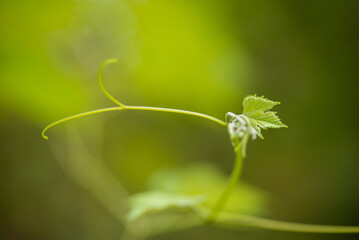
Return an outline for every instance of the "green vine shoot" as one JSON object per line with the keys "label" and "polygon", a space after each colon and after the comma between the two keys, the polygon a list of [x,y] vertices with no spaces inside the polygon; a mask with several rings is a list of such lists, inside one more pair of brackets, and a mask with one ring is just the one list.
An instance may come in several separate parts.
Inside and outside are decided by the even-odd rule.
{"label": "green vine shoot", "polygon": [[[116,106],[89,111],[64,118],[54,122],[45,127],[42,132],[42,137],[47,140],[47,131],[51,128],[59,124],[75,119],[87,116],[106,112],[123,111],[131,110],[136,111],[148,111],[174,113],[192,116],[212,121],[222,127],[226,127],[234,149],[235,157],[234,166],[231,174],[221,193],[211,208],[205,207],[201,204],[207,200],[199,195],[194,197],[158,194],[144,195],[139,198],[135,199],[127,217],[128,221],[133,221],[144,215],[162,211],[171,208],[186,209],[189,214],[193,214],[200,220],[201,224],[210,224],[214,226],[226,225],[251,227],[272,230],[294,232],[319,233],[359,233],[359,226],[330,226],[305,224],[284,222],[226,212],[225,213],[224,209],[234,190],[238,184],[242,169],[244,159],[247,157],[246,149],[249,139],[263,138],[261,131],[270,128],[286,128],[287,126],[282,123],[276,112],[270,110],[281,103],[272,101],[262,96],[250,95],[244,98],[243,103],[243,114],[237,114],[229,112],[225,116],[225,120],[221,120],[215,117],[201,113],[191,111],[176,109],[158,107],[142,106],[135,106],[127,105],[113,97],[106,89],[102,80],[102,73],[105,67],[109,64],[116,63],[117,59],[110,59],[103,62],[98,72],[98,85],[102,91]],[[148,203],[157,204],[154,200],[160,198],[162,204],[154,206]]]}

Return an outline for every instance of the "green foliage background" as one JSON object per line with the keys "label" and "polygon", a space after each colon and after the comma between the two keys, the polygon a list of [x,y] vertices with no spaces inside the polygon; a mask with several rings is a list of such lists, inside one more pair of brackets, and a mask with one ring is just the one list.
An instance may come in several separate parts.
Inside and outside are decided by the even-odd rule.
{"label": "green foliage background", "polygon": [[[115,56],[120,62],[107,68],[104,73],[105,84],[115,96],[128,104],[158,106],[192,110],[223,118],[226,112],[242,113],[241,103],[244,96],[255,93],[283,103],[277,108],[288,129],[265,132],[265,139],[249,143],[242,180],[259,188],[264,197],[253,198],[254,202],[266,201],[267,210],[252,212],[280,220],[320,224],[359,225],[359,186],[358,131],[359,91],[358,44],[359,2],[352,0],[336,1],[296,1],[274,0],[269,1],[157,0],[98,0],[30,1],[0,1],[0,106],[0,133],[1,239],[120,239],[123,235],[123,226],[116,217],[123,213],[103,206],[93,195],[102,195],[102,201],[114,206],[125,204],[115,200],[125,195],[116,181],[121,180],[131,194],[150,188],[152,179],[165,169],[177,169],[198,164],[212,165],[224,174],[229,174],[233,161],[232,148],[225,129],[203,120],[169,114],[141,112],[111,113],[74,121],[49,131],[50,141],[44,141],[39,133],[46,124],[66,116],[112,104],[101,93],[96,84],[96,72],[102,61]],[[203,227],[182,232],[165,234],[153,239],[354,239],[358,236],[337,236],[283,233],[245,229],[237,231]],[[84,183],[93,187],[92,192],[84,187]]]}

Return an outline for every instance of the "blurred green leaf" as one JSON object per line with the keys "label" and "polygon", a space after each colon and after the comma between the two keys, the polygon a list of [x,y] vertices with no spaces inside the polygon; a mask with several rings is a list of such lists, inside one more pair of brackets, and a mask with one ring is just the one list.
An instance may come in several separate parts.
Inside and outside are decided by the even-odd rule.
{"label": "blurred green leaf", "polygon": [[127,216],[127,220],[131,221],[135,220],[142,216],[147,214],[162,211],[171,208],[175,208],[186,209],[194,207],[199,204],[203,203],[207,199],[203,196],[189,196],[158,191],[149,191],[147,192],[139,193],[132,196],[129,200],[130,206],[130,210]]}
{"label": "blurred green leaf", "polygon": [[[156,190],[176,194],[185,194],[188,196],[194,196],[203,195],[207,197],[207,201],[203,203],[204,206],[211,207],[217,199],[224,187],[227,181],[227,177],[213,166],[206,164],[200,164],[196,163],[185,167],[179,167],[171,169],[162,169],[155,173],[149,180],[149,188],[152,190]],[[224,210],[227,211],[245,214],[261,214],[265,212],[267,199],[266,194],[262,191],[255,187],[245,183],[240,183],[229,200]]]}

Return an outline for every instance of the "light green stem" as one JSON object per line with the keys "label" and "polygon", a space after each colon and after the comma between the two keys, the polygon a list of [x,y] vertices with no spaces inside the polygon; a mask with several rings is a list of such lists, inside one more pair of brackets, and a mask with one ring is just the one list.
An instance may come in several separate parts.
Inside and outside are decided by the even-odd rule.
{"label": "light green stem", "polygon": [[67,121],[82,117],[86,116],[100,113],[105,112],[114,111],[123,110],[123,107],[109,107],[111,108],[106,108],[90,111],[78,114],[61,119],[50,124],[43,129],[42,133],[42,137],[47,140],[48,140],[48,138],[45,133],[47,132],[47,130],[54,126]]}
{"label": "light green stem", "polygon": [[243,162],[243,157],[241,148],[244,147],[240,144],[236,150],[235,152],[236,156],[235,160],[235,164],[230,177],[224,190],[217,201],[214,205],[212,209],[212,215],[210,216],[210,220],[215,220],[226,204],[236,187],[241,173]]}
{"label": "light green stem", "polygon": [[359,226],[341,226],[319,225],[305,224],[297,223],[293,223],[271,220],[262,218],[231,213],[221,212],[217,218],[215,222],[216,224],[225,225],[243,226],[252,227],[270,230],[283,231],[291,232],[314,233],[330,233],[334,234],[347,233],[359,233]]}
{"label": "light green stem", "polygon": [[190,115],[207,119],[217,123],[223,126],[224,126],[228,125],[223,121],[211,116],[204,114],[196,112],[184,110],[175,109],[167,108],[156,107],[138,106],[125,106],[125,109],[128,110],[137,110],[154,111],[165,112],[182,114],[186,115]]}
{"label": "light green stem", "polygon": [[113,107],[100,109],[82,113],[67,117],[52,123],[45,127],[43,131],[42,132],[42,137],[47,140],[48,138],[45,133],[46,133],[48,129],[58,124],[63,123],[67,121],[82,117],[91,115],[104,112],[116,111],[125,110],[132,110],[153,111],[175,113],[194,116],[210,120],[219,124],[226,127],[226,123],[214,117],[205,114],[189,111],[176,109],[164,108],[155,107],[137,106],[124,106],[123,104],[123,107]]}
{"label": "light green stem", "polygon": [[116,63],[119,61],[116,59],[108,59],[102,63],[98,72],[97,78],[98,80],[98,84],[102,92],[112,101],[116,104],[120,106],[121,107],[125,107],[125,105],[120,102],[111,95],[106,89],[103,84],[102,77],[102,73],[105,66],[112,63]]}
{"label": "light green stem", "polygon": [[138,106],[127,106],[116,99],[107,91],[103,84],[102,77],[102,73],[105,66],[112,63],[115,63],[119,60],[115,59],[108,59],[102,63],[98,72],[97,78],[98,80],[98,84],[103,93],[112,101],[120,107],[113,107],[100,109],[82,113],[67,117],[52,123],[45,127],[42,132],[42,137],[47,140],[49,138],[45,134],[48,129],[58,124],[74,119],[94,114],[105,112],[123,110],[137,110],[154,111],[174,113],[182,114],[186,115],[190,115],[207,119],[215,122],[223,126],[228,125],[224,122],[216,118],[205,114],[184,110],[165,108],[156,107]]}

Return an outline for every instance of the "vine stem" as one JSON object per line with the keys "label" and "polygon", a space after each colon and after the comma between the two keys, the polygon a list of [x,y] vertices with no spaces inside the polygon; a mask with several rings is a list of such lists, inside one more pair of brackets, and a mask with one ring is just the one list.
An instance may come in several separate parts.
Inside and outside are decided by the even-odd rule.
{"label": "vine stem", "polygon": [[199,117],[210,120],[219,124],[223,126],[225,126],[228,124],[223,121],[212,116],[196,112],[184,110],[167,108],[156,107],[138,106],[125,106],[124,109],[131,110],[139,110],[152,111],[165,112],[182,114],[186,115],[190,115],[194,116]]}
{"label": "vine stem", "polygon": [[123,110],[123,107],[109,107],[111,108],[106,108],[90,111],[78,114],[61,119],[50,124],[45,127],[42,132],[42,137],[47,140],[48,140],[48,136],[46,134],[47,130],[58,124],[66,122],[70,120],[76,119],[82,117],[99,113],[106,112],[114,111]]}
{"label": "vine stem", "polygon": [[219,214],[225,206],[236,187],[240,176],[243,164],[243,160],[244,158],[242,152],[242,144],[240,144],[235,150],[236,157],[235,160],[235,164],[233,169],[226,186],[219,198],[212,208],[212,213],[210,217],[210,220],[215,220]]}
{"label": "vine stem", "polygon": [[82,117],[104,112],[116,111],[125,110],[134,110],[151,111],[164,112],[175,113],[194,116],[210,120],[219,124],[223,126],[227,126],[227,123],[221,120],[211,116],[204,114],[196,112],[184,110],[167,108],[154,107],[144,106],[128,106],[122,103],[112,96],[106,89],[103,84],[102,75],[103,70],[106,65],[118,62],[118,59],[108,59],[102,63],[99,69],[97,76],[98,84],[102,92],[113,102],[120,107],[112,107],[99,109],[78,114],[68,117],[61,119],[50,124],[43,129],[42,133],[42,137],[48,141],[48,138],[45,133],[46,133],[48,129],[58,124],[71,120]]}
{"label": "vine stem", "polygon": [[257,217],[223,212],[221,212],[215,222],[217,224],[224,224],[228,225],[253,227],[258,228],[270,230],[283,231],[291,232],[314,233],[329,233],[333,234],[348,233],[359,233],[359,226],[339,226],[321,225],[317,225],[297,223],[284,222],[280,221],[265,219]]}
{"label": "vine stem", "polygon": [[107,64],[117,63],[119,61],[116,59],[109,59],[105,61],[101,64],[101,65],[98,72],[97,76],[98,84],[102,92],[112,101],[116,104],[120,106],[121,107],[125,108],[125,105],[112,96],[106,89],[103,84],[102,75],[103,70]]}
{"label": "vine stem", "polygon": [[210,120],[219,124],[226,127],[226,123],[214,117],[204,114],[196,112],[184,110],[167,108],[154,107],[140,106],[128,106],[122,105],[124,106],[116,107],[103,108],[101,109],[95,110],[82,113],[67,117],[54,122],[45,127],[42,132],[42,137],[47,140],[48,140],[48,136],[46,134],[47,131],[54,126],[68,121],[82,117],[100,113],[114,111],[129,110],[150,111],[164,112],[181,114],[194,116]]}

